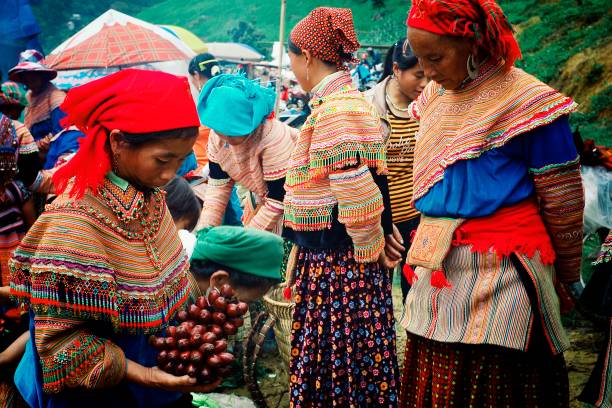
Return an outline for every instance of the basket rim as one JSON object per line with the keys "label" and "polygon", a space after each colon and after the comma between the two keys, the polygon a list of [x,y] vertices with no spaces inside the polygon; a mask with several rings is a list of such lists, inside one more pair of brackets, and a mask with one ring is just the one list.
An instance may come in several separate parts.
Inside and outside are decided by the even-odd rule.
{"label": "basket rim", "polygon": [[290,303],[289,301],[283,302],[274,299],[269,295],[275,291],[281,290],[287,287],[286,282],[281,283],[276,285],[270,288],[270,290],[263,295],[263,299],[265,302],[277,307],[282,307],[289,308],[295,306],[295,302],[291,301]]}

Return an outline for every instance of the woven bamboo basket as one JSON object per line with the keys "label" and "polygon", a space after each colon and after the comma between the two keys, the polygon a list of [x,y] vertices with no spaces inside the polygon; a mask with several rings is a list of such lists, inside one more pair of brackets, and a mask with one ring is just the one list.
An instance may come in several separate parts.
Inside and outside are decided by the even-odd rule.
{"label": "woven bamboo basket", "polygon": [[280,355],[288,368],[289,365],[291,348],[291,332],[293,317],[293,312],[295,304],[284,298],[283,292],[287,285],[283,283],[273,287],[263,298],[264,304],[269,314],[275,318],[275,323],[273,328]]}

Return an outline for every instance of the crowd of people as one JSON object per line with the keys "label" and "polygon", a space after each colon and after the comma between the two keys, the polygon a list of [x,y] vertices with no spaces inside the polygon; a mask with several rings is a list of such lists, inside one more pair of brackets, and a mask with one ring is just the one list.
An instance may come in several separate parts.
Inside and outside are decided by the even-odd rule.
{"label": "crowd of people", "polygon": [[[290,407],[569,406],[568,370],[562,353],[571,345],[560,318],[580,299],[584,197],[579,159],[568,120],[577,103],[513,65],[522,55],[510,25],[497,3],[491,0],[413,0],[407,20],[407,35],[389,47],[380,83],[365,93],[356,88],[347,67],[360,47],[350,9],[316,7],[291,30],[287,45],[292,73],[309,100],[309,115],[299,130],[274,117],[275,90],[239,74],[225,74],[212,54],[200,54],[189,63],[188,76],[200,94],[194,104],[188,79],[156,71],[126,69],[62,93],[51,82],[58,73],[44,65],[41,53],[26,50],[0,93],[0,285],[1,317],[12,322],[10,342],[0,344],[0,407],[189,407],[192,392],[212,393],[221,383],[197,384],[194,378],[169,374],[156,367],[156,350],[146,342],[150,334],[162,335],[180,309],[211,289],[230,282],[240,299],[251,304],[282,282],[287,300],[293,303],[288,391]],[[604,300],[598,313],[608,319],[607,342],[581,399],[596,406],[611,406],[612,305]],[[392,298],[393,273],[400,272],[404,312],[397,327]],[[612,235],[607,236],[596,264],[609,283]],[[407,331],[407,344],[397,344],[397,329]],[[404,361],[398,361],[397,347],[405,348]]]}

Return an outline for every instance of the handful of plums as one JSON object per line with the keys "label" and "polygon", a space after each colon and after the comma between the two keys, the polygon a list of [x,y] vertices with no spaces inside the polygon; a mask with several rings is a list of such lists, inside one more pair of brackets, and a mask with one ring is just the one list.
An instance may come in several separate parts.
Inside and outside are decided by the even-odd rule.
{"label": "handful of plums", "polygon": [[236,334],[238,328],[243,325],[243,316],[248,310],[248,305],[236,298],[234,289],[226,283],[218,290],[212,288],[207,297],[201,296],[185,310],[181,310],[177,314],[178,326],[169,326],[166,331],[166,337],[150,336],[150,344],[159,351],[157,358],[157,364],[160,369],[177,376],[188,375],[197,379],[199,383],[206,384],[228,376],[231,372],[230,364],[235,360],[234,355],[227,351],[227,336]]}

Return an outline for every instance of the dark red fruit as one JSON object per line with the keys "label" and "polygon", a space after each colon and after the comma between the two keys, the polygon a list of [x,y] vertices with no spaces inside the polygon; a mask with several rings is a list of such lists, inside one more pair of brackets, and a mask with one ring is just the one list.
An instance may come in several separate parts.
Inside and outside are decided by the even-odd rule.
{"label": "dark red fruit", "polygon": [[236,304],[228,304],[226,311],[227,316],[231,318],[241,316],[240,312],[238,309],[238,305]]}
{"label": "dark red fruit", "polygon": [[198,372],[197,368],[193,365],[192,364],[188,365],[186,372],[187,375],[191,377],[196,377],[196,376]]}
{"label": "dark red fruit", "polygon": [[227,322],[223,324],[223,330],[225,334],[229,335],[233,335],[237,333],[237,327],[231,323],[229,322]]}
{"label": "dark red fruit", "polygon": [[177,326],[169,326],[166,330],[166,337],[175,337],[177,328]]}
{"label": "dark red fruit", "polygon": [[206,309],[202,309],[200,313],[198,319],[198,321],[202,324],[208,324],[211,320],[211,318],[212,316],[210,311]]}
{"label": "dark red fruit", "polygon": [[248,309],[248,304],[244,302],[240,302],[236,304],[239,312],[240,312],[239,316],[241,316],[247,313]]}
{"label": "dark red fruit", "polygon": [[175,349],[173,350],[171,350],[167,352],[168,361],[173,363],[177,363],[179,358],[179,351]]}
{"label": "dark red fruit", "polygon": [[208,301],[210,305],[213,305],[217,298],[219,298],[221,295],[219,291],[215,289],[212,289],[208,295]]}
{"label": "dark red fruit", "polygon": [[215,334],[211,332],[207,332],[202,336],[204,344],[205,343],[209,343],[213,344],[218,338]]}
{"label": "dark red fruit", "polygon": [[224,324],[226,320],[226,316],[224,313],[220,312],[214,312],[212,315],[212,319],[215,324],[220,325],[220,326]]}
{"label": "dark red fruit", "polygon": [[209,330],[216,335],[217,338],[220,338],[224,336],[224,332],[221,326],[214,324],[210,326]]}
{"label": "dark red fruit", "polygon": [[236,327],[238,328],[243,326],[244,322],[244,319],[240,318],[232,318],[234,319],[229,319],[228,322],[232,324]]}
{"label": "dark red fruit", "polygon": [[180,339],[179,341],[178,339],[177,346],[179,351],[184,351],[190,349],[190,343],[189,339]]}
{"label": "dark red fruit", "polygon": [[218,355],[211,355],[213,356],[209,356],[206,361],[207,366],[211,368],[216,368],[222,366],[222,361]]}
{"label": "dark red fruit", "polygon": [[213,354],[215,351],[215,347],[213,344],[209,343],[205,343],[201,345],[198,350],[199,351],[201,352],[203,356],[207,356]]}
{"label": "dark red fruit", "polygon": [[232,298],[234,295],[235,297],[235,292],[233,288],[228,284],[223,284],[220,290],[220,292],[222,296],[228,298]]}
{"label": "dark red fruit", "polygon": [[197,319],[201,310],[197,305],[193,304],[189,306],[188,313],[191,319]]}
{"label": "dark red fruit", "polygon": [[208,307],[209,305],[207,298],[203,296],[201,296],[197,299],[195,304],[202,309],[204,309]]}
{"label": "dark red fruit", "polygon": [[214,308],[215,309],[220,312],[225,312],[228,303],[226,299],[227,298],[220,296],[222,297],[218,297],[212,304]]}
{"label": "dark red fruit", "polygon": [[177,319],[179,322],[183,322],[188,320],[189,316],[186,310],[180,310],[177,314]]}
{"label": "dark red fruit", "polygon": [[200,324],[196,324],[191,331],[191,333],[192,335],[196,333],[204,334],[206,331],[206,330],[205,326]]}
{"label": "dark red fruit", "polygon": [[168,361],[164,366],[160,367],[163,371],[173,374],[174,374],[175,365],[173,361]]}
{"label": "dark red fruit", "polygon": [[165,339],[165,343],[164,348],[167,350],[171,350],[176,349],[177,345],[177,342],[175,338],[173,337],[166,337]]}
{"label": "dark red fruit", "polygon": [[180,361],[183,362],[189,362],[191,354],[192,353],[188,350],[186,351],[182,351],[179,356]]}
{"label": "dark red fruit", "polygon": [[175,373],[178,377],[179,376],[185,375],[187,371],[187,364],[181,363],[180,363],[176,366]]}
{"label": "dark red fruit", "polygon": [[222,352],[216,355],[221,359],[221,360],[223,364],[221,365],[228,365],[234,362],[235,360],[235,358],[233,354],[226,352]]}
{"label": "dark red fruit", "polygon": [[203,355],[200,351],[196,350],[195,350],[191,352],[190,357],[190,362],[195,365],[197,366],[201,365],[201,364],[203,360]]}
{"label": "dark red fruit", "polygon": [[184,322],[179,325],[179,327],[181,326],[186,327],[190,332],[196,324],[193,320],[187,320],[189,321]]}
{"label": "dark red fruit", "polygon": [[168,352],[164,350],[160,351],[157,357],[157,366],[161,368],[162,367],[169,361],[168,358]]}
{"label": "dark red fruit", "polygon": [[227,349],[227,341],[225,340],[217,340],[214,344],[214,350],[215,354],[218,354],[226,351]]}
{"label": "dark red fruit", "polygon": [[204,343],[203,336],[200,332],[197,332],[192,334],[190,341],[192,347],[198,347],[202,344]]}
{"label": "dark red fruit", "polygon": [[210,381],[212,378],[211,372],[207,367],[203,367],[200,371],[198,377],[199,381],[204,383],[206,382],[210,382]]}
{"label": "dark red fruit", "polygon": [[177,339],[181,339],[188,338],[190,335],[190,330],[186,325],[182,325],[178,327],[176,331],[176,335]]}

